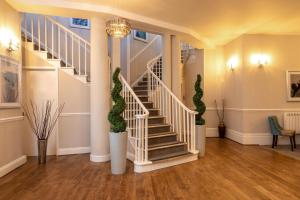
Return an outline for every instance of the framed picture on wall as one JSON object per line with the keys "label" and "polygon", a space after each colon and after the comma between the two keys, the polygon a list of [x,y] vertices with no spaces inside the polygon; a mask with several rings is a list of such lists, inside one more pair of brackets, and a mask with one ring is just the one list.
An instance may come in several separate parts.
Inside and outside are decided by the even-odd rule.
{"label": "framed picture on wall", "polygon": [[20,107],[21,89],[21,66],[19,62],[9,57],[0,55],[0,104],[0,108],[13,107]]}
{"label": "framed picture on wall", "polygon": [[133,36],[135,40],[138,40],[144,42],[148,42],[148,33],[143,31],[134,30],[133,33],[134,35]]}
{"label": "framed picture on wall", "polygon": [[286,72],[287,86],[287,97],[288,101],[300,101],[300,71],[288,71]]}
{"label": "framed picture on wall", "polygon": [[87,19],[75,18],[71,18],[70,21],[70,26],[75,28],[90,29],[90,21]]}

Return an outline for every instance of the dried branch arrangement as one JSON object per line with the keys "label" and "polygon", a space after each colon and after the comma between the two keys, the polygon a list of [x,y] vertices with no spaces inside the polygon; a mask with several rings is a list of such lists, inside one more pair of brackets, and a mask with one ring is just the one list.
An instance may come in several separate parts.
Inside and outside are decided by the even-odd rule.
{"label": "dried branch arrangement", "polygon": [[63,109],[64,105],[64,104],[59,105],[55,110],[56,111],[52,112],[53,108],[53,101],[49,100],[45,101],[47,102],[43,104],[40,107],[35,103],[30,100],[30,103],[26,103],[22,104],[25,115],[28,119],[31,128],[34,133],[39,140],[47,140],[51,134],[60,115]]}
{"label": "dried branch arrangement", "polygon": [[224,99],[222,99],[222,108],[221,112],[219,112],[219,108],[216,100],[215,99],[216,111],[219,121],[219,124],[222,125],[224,125],[224,118],[225,114],[224,111],[225,113],[224,109],[225,103],[224,104]]}

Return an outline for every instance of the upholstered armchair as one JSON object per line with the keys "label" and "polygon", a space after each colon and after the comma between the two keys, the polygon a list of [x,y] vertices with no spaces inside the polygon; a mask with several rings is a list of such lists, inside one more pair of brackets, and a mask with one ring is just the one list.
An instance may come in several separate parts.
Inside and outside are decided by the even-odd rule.
{"label": "upholstered armchair", "polygon": [[278,138],[278,136],[286,136],[290,138],[291,148],[292,152],[296,147],[296,143],[295,132],[294,130],[284,130],[280,125],[276,116],[269,116],[268,119],[271,131],[271,133],[273,136],[272,148],[274,148],[274,146],[277,146]]}

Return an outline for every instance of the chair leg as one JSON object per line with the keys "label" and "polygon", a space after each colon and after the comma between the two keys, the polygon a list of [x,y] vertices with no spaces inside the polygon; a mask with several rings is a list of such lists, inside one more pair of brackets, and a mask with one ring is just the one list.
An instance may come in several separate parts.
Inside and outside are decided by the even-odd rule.
{"label": "chair leg", "polygon": [[278,142],[278,135],[276,135],[275,138],[275,146],[277,146]]}
{"label": "chair leg", "polygon": [[272,146],[272,148],[274,148],[275,142],[275,135],[273,135]]}
{"label": "chair leg", "polygon": [[294,148],[296,148],[296,135],[294,135],[293,138],[294,144]]}
{"label": "chair leg", "polygon": [[293,136],[290,136],[291,149],[293,152],[294,148]]}

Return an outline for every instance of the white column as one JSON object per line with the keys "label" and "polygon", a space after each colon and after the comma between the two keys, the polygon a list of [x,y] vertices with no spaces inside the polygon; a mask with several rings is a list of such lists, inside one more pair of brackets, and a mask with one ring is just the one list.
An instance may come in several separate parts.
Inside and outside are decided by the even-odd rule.
{"label": "white column", "polygon": [[108,55],[108,42],[107,35],[105,29],[105,21],[98,17],[91,17],[91,64],[90,68],[91,72],[90,97],[90,117],[91,147],[91,151],[90,160],[93,162],[104,162],[110,160],[109,147],[109,123],[107,119],[108,114],[110,107],[110,93],[109,82],[110,74],[109,76]]}
{"label": "white column", "polygon": [[112,58],[111,62],[112,60],[112,71],[114,72],[117,67],[121,67],[121,43],[120,38],[116,38],[112,37],[111,40],[111,45],[112,49],[111,53]]}
{"label": "white column", "polygon": [[171,70],[172,78],[172,82],[171,80],[172,88],[172,92],[181,100],[182,100],[182,96],[181,87],[182,87],[181,82],[181,71],[182,73],[181,66],[181,60],[180,39],[176,36],[173,35],[171,36],[172,56],[171,62],[172,66],[172,72]]}
{"label": "white column", "polygon": [[167,85],[167,87],[171,89],[172,85],[172,81],[171,76],[172,76],[171,59],[171,35],[169,34],[164,34],[162,37],[162,51],[163,67],[162,78],[163,82]]}

